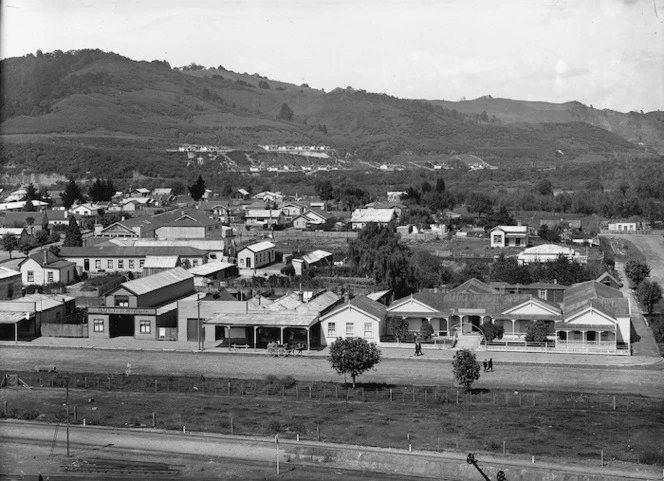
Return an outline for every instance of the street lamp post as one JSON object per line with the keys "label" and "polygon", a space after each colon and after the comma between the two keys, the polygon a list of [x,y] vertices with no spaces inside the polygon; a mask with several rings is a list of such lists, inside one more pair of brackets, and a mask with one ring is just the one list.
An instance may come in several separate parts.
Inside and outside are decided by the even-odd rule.
{"label": "street lamp post", "polygon": [[70,434],[69,425],[69,407],[68,400],[69,380],[69,376],[64,376],[66,391],[66,433],[67,453],[67,457],[70,457],[70,449],[69,432]]}

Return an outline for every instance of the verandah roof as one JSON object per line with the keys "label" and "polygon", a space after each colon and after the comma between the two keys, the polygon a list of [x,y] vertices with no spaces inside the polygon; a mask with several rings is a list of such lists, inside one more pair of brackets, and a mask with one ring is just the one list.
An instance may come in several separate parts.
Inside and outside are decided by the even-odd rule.
{"label": "verandah roof", "polygon": [[258,326],[263,327],[282,327],[307,328],[311,327],[317,323],[319,319],[318,314],[314,315],[294,315],[292,311],[283,312],[281,311],[271,311],[267,312],[252,312],[244,314],[230,313],[220,313],[204,321],[204,324],[209,324],[236,327]]}

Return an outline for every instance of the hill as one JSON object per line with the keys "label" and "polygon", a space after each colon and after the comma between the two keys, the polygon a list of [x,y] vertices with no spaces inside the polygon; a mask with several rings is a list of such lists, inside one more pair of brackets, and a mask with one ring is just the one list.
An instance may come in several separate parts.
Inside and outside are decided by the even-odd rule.
{"label": "hill", "polygon": [[[29,172],[126,178],[137,174],[155,177],[190,178],[195,170],[183,155],[168,154],[166,150],[185,144],[223,146],[227,152],[247,152],[234,158],[247,159],[245,168],[266,155],[257,145],[329,145],[332,160],[324,160],[346,168],[376,166],[391,162],[404,166],[419,159],[435,160],[461,154],[474,155],[495,167],[545,165],[560,161],[560,151],[569,159],[586,156],[639,158],[646,149],[583,118],[564,107],[551,108],[546,120],[535,121],[534,106],[523,107],[525,121],[513,113],[510,121],[508,113],[516,107],[494,107],[496,119],[484,119],[473,111],[483,104],[446,105],[436,101],[410,100],[348,88],[327,92],[268,79],[257,74],[237,73],[221,67],[209,69],[194,64],[177,69],[162,61],[140,62],[98,50],[78,50],[5,59],[1,63],[3,86],[0,113],[0,163],[5,173]],[[233,153],[211,161],[205,159],[197,166],[212,175],[233,167]],[[611,113],[611,125],[631,126],[630,114]],[[651,137],[664,137],[655,121]]]}
{"label": "hill", "polygon": [[493,118],[505,124],[517,124],[522,123],[529,124],[583,122],[603,129],[616,134],[642,147],[650,149],[660,154],[664,154],[664,112],[656,111],[646,113],[638,112],[621,113],[608,109],[598,109],[576,102],[569,102],[558,104],[545,102],[525,101],[491,97],[486,96],[472,100],[456,102],[437,100],[430,101],[434,105],[456,110],[469,115],[481,115],[484,111],[488,118]]}

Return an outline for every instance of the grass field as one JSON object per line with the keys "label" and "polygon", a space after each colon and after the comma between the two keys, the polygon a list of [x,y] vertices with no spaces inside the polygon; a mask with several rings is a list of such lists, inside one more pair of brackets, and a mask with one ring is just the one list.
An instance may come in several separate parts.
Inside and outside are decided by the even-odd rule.
{"label": "grass field", "polygon": [[[410,442],[416,450],[446,450],[502,453],[504,444],[507,456],[527,459],[531,456],[599,466],[602,450],[605,463],[637,462],[664,466],[664,451],[661,444],[661,434],[664,430],[664,407],[661,400],[620,396],[614,411],[611,396],[593,396],[565,393],[528,393],[477,391],[470,398],[461,391],[458,405],[455,390],[429,389],[420,386],[415,392],[408,386],[373,386],[349,392],[348,401],[342,385],[330,383],[298,384],[292,379],[272,378],[266,381],[233,380],[229,397],[226,381],[216,383],[193,378],[162,378],[157,392],[151,392],[153,382],[130,376],[124,387],[114,380],[113,391],[107,391],[105,375],[98,382],[90,376],[87,389],[83,388],[83,375],[69,381],[70,422],[105,425],[119,427],[152,427],[155,412],[157,427],[163,429],[198,431],[259,436],[269,436],[278,432],[282,436],[339,443],[407,449]],[[65,421],[65,390],[61,388],[8,388],[0,390],[0,401],[7,401],[5,417],[56,422]],[[62,379],[55,377],[55,386],[61,385]]]}

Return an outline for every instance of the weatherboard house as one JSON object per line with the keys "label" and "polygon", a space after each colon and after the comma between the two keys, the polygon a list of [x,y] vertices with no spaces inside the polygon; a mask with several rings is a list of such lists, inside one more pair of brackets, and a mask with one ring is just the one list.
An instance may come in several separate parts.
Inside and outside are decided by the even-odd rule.
{"label": "weatherboard house", "polygon": [[490,231],[490,246],[502,248],[507,247],[524,247],[528,245],[528,226],[498,226]]}
{"label": "weatherboard house", "polygon": [[[449,339],[456,348],[466,348],[479,349],[484,342],[482,326],[488,323],[504,327],[503,342],[536,351],[545,348],[538,346],[529,346],[525,339],[528,328],[533,322],[540,321],[550,326],[549,342],[555,346],[554,352],[570,352],[630,355],[630,303],[619,290],[591,280],[565,289],[563,303],[550,302],[531,294],[503,294],[478,280],[471,280],[446,293],[422,292],[394,301],[387,309],[387,326],[391,325],[391,319],[404,319],[408,324],[410,332],[418,333],[423,323],[428,322],[433,329],[435,337]],[[492,349],[510,350],[506,344],[502,346],[487,346]]]}
{"label": "weatherboard house", "polygon": [[262,241],[248,246],[240,250],[237,255],[238,265],[239,268],[259,268],[271,264],[275,262],[276,252],[276,246],[272,243],[268,241]]}

